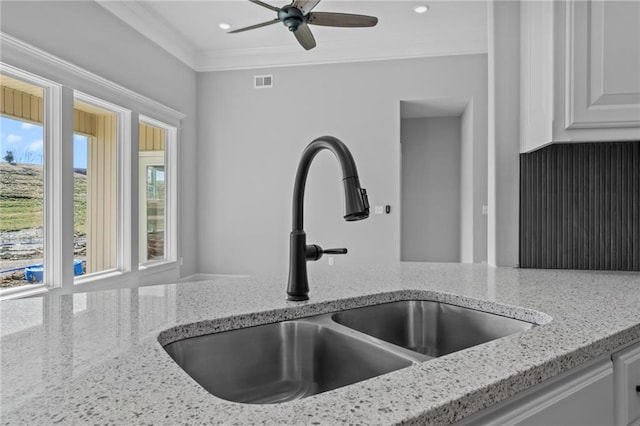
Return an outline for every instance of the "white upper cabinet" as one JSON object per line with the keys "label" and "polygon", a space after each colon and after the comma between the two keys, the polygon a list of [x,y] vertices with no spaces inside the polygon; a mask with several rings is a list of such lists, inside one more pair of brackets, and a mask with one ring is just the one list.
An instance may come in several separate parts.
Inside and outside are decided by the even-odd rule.
{"label": "white upper cabinet", "polygon": [[605,1],[562,0],[551,2],[521,2],[521,152],[528,152],[553,142],[586,142],[640,140],[640,1]]}

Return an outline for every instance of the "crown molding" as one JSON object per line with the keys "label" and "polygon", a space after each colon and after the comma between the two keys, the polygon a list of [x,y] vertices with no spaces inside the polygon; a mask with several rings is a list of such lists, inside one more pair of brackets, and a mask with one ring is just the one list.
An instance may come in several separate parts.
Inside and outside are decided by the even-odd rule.
{"label": "crown molding", "polygon": [[98,4],[137,31],[152,41],[191,68],[197,71],[196,66],[198,53],[196,48],[181,34],[171,25],[142,3],[133,1],[94,0]]}
{"label": "crown molding", "polygon": [[177,127],[181,127],[179,122],[187,116],[183,113],[117,84],[87,70],[20,40],[8,34],[0,32],[0,64],[26,70],[58,84],[65,85],[130,109],[134,109],[147,115],[158,118]]}
{"label": "crown molding", "polygon": [[310,51],[304,51],[294,42],[289,46],[275,46],[269,47],[202,51],[198,53],[198,58],[194,69],[198,72],[218,71],[323,64],[387,60],[411,58],[487,53],[486,31],[452,31],[448,34],[439,34],[422,42],[414,42],[407,45],[406,40],[396,39],[391,39],[381,43],[363,46],[352,43],[343,42],[330,46],[322,46]]}

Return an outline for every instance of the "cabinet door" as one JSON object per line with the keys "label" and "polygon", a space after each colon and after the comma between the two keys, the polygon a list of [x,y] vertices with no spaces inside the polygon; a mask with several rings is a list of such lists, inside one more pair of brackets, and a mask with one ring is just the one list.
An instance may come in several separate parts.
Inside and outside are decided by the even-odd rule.
{"label": "cabinet door", "polygon": [[566,18],[566,97],[565,125],[567,129],[593,128],[632,127],[640,127],[640,1],[567,1]]}
{"label": "cabinet door", "polygon": [[611,360],[608,358],[563,374],[544,383],[536,386],[496,406],[462,420],[458,425],[578,425],[583,426],[592,425],[597,426],[612,425],[614,421],[613,382],[613,368]]}
{"label": "cabinet door", "polygon": [[613,355],[615,388],[614,392],[616,404],[616,425],[640,424],[640,343]]}

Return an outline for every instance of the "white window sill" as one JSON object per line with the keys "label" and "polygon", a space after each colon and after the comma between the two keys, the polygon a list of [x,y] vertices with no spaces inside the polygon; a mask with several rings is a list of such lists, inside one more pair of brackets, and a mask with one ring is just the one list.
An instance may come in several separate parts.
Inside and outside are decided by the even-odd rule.
{"label": "white window sill", "polygon": [[141,274],[150,273],[155,273],[176,268],[178,267],[177,261],[163,259],[161,260],[153,261],[143,264],[139,264],[139,271]]}
{"label": "white window sill", "polygon": [[0,300],[6,300],[20,298],[37,295],[48,292],[47,287],[43,284],[32,284],[23,286],[11,288],[0,290]]}
{"label": "white window sill", "polygon": [[78,276],[74,278],[74,285],[81,285],[98,281],[107,280],[111,278],[117,278],[123,276],[123,272],[118,270],[113,269],[109,270],[90,274]]}

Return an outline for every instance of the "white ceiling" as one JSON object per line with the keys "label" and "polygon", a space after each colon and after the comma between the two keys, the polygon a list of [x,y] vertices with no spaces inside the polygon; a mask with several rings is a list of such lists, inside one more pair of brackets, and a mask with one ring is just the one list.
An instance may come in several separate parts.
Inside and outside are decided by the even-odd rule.
{"label": "white ceiling", "polygon": [[[475,53],[487,51],[486,0],[464,1],[408,1],[322,0],[314,10],[362,14],[379,17],[378,26],[371,28],[334,28],[311,26],[317,42],[317,48],[306,52],[281,23],[237,34],[228,34],[217,26],[224,21],[234,29],[274,19],[275,12],[244,0],[203,0],[197,1],[127,0],[123,1],[95,0],[101,5],[131,26],[197,71],[205,71],[368,60]],[[416,14],[412,8],[424,4],[429,6],[428,13]],[[270,4],[280,7],[290,2],[274,0]]]}

